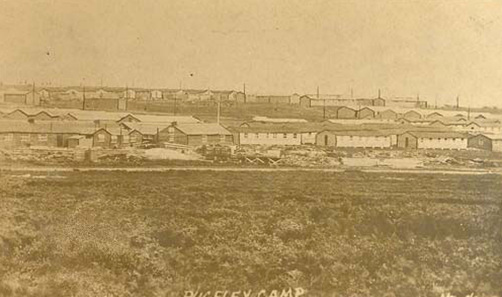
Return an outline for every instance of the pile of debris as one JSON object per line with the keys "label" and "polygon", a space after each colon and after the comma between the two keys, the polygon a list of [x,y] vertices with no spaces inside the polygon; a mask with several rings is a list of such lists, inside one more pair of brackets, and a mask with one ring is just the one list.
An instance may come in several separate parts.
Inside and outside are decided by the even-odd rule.
{"label": "pile of debris", "polygon": [[429,158],[425,163],[425,165],[439,166],[437,165],[443,166],[448,165],[446,166],[457,165],[465,165],[465,163],[455,158],[448,156],[442,155],[440,155],[433,158]]}
{"label": "pile of debris", "polygon": [[74,152],[70,151],[62,150],[53,150],[47,149],[43,150],[27,149],[20,149],[18,150],[2,151],[2,155],[4,159],[9,161],[28,162],[59,163],[63,163],[71,161],[74,159]]}
{"label": "pile of debris", "polygon": [[136,154],[127,153],[123,153],[113,154],[103,155],[99,157],[98,157],[96,161],[102,163],[121,163],[138,164],[142,163],[143,159],[145,158]]}
{"label": "pile of debris", "polygon": [[309,167],[330,167],[339,166],[341,163],[339,159],[327,156],[312,156],[290,155],[286,155],[281,161],[282,165],[290,166]]}
{"label": "pile of debris", "polygon": [[339,166],[340,164],[341,157],[337,156],[329,155],[326,151],[318,150],[311,150],[305,149],[301,150],[295,149],[297,150],[292,150],[286,151],[282,160],[281,161],[282,165],[292,166],[311,167],[328,167]]}

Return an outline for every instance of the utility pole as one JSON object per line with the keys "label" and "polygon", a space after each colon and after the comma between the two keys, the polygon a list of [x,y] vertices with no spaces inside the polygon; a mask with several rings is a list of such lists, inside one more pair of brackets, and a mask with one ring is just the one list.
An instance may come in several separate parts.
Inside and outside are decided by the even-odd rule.
{"label": "utility pole", "polygon": [[221,104],[221,100],[218,100],[217,109],[217,124],[220,124],[220,116],[221,110],[220,112]]}
{"label": "utility pole", "polygon": [[326,99],[323,99],[323,120],[327,119],[326,118]]}
{"label": "utility pole", "polygon": [[382,90],[378,89],[378,95],[377,99],[381,99],[381,91]]}
{"label": "utility pole", "polygon": [[82,110],[85,110],[85,103],[86,99],[85,88],[85,83],[83,86],[83,101]]}
{"label": "utility pole", "polygon": [[247,99],[246,95],[247,97],[246,92],[246,85],[244,82],[243,87],[244,99],[244,103],[248,102],[247,101]]}
{"label": "utility pole", "polygon": [[469,105],[468,110],[468,120],[470,120],[470,111],[471,109]]}
{"label": "utility pole", "polygon": [[456,108],[458,111],[459,107],[459,95],[457,95],[456,102]]}
{"label": "utility pole", "polygon": [[125,109],[127,112],[128,108],[128,104],[129,94],[128,86],[126,83],[125,94]]}
{"label": "utility pole", "polygon": [[[32,97],[33,105],[36,105],[35,100],[35,83],[33,80],[32,85]],[[41,106],[41,100],[39,97],[39,100],[38,105]]]}

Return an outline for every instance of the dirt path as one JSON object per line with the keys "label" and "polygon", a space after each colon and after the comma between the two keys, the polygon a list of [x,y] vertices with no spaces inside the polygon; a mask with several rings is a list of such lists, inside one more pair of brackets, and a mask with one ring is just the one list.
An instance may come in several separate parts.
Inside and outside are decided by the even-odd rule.
{"label": "dirt path", "polygon": [[479,170],[457,169],[448,170],[440,169],[403,169],[381,168],[298,168],[292,167],[284,168],[236,167],[88,167],[82,168],[60,167],[18,167],[0,166],[0,171],[15,172],[97,172],[101,171],[106,172],[113,172],[117,171],[124,172],[158,172],[181,171],[224,171],[233,172],[282,172],[302,171],[313,172],[351,172],[388,173],[411,173],[434,174],[452,174],[475,175],[495,174],[502,175],[502,169],[490,170]]}

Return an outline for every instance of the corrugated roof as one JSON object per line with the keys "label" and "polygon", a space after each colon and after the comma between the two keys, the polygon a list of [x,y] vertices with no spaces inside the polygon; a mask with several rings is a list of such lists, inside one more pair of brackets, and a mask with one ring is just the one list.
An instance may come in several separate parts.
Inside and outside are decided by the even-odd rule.
{"label": "corrugated roof", "polygon": [[32,123],[27,122],[29,121],[14,121],[11,120],[7,121],[0,121],[0,133],[43,133],[47,134],[54,133],[82,134],[92,134],[96,129],[94,123],[84,122],[74,122],[52,121],[43,121]]}
{"label": "corrugated roof", "polygon": [[219,124],[213,123],[197,123],[193,124],[176,124],[176,128],[183,132],[184,134],[191,135],[231,135],[232,133]]}
{"label": "corrugated roof", "polygon": [[338,131],[323,131],[334,135],[345,136],[388,136],[395,135],[399,134],[397,130],[342,130]]}
{"label": "corrugated roof", "polygon": [[113,112],[97,111],[90,111],[76,110],[69,113],[67,113],[75,117],[76,119],[81,120],[108,120],[117,121],[130,113]]}
{"label": "corrugated roof", "polygon": [[272,123],[260,123],[254,122],[246,123],[249,127],[244,126],[242,127],[238,127],[231,129],[238,132],[247,133],[301,133],[327,131],[352,131],[365,130],[380,131],[384,130],[389,131],[393,131],[397,134],[403,133],[410,130],[416,131],[417,129],[429,131],[433,129],[436,131],[440,128],[436,127],[430,127],[426,126],[418,128],[419,127],[408,124],[400,124],[392,122],[371,122],[363,120],[359,122],[355,121],[348,123],[333,123],[329,121],[319,122],[297,123],[284,123],[280,124]]}
{"label": "corrugated roof", "polygon": [[257,116],[253,117],[252,121],[259,122],[265,122],[280,123],[299,122],[300,122],[304,123],[308,121],[304,119],[280,118],[269,118],[265,116]]}
{"label": "corrugated roof", "polygon": [[233,130],[244,133],[295,133],[316,132],[328,129],[336,126],[340,126],[342,125],[332,123],[325,121],[327,122],[318,122],[296,123],[273,123],[251,122],[246,124],[250,127],[245,127],[247,126],[233,128]]}
{"label": "corrugated roof", "polygon": [[105,127],[102,127],[98,129],[97,128],[94,132],[101,130],[102,130],[106,131],[112,135],[127,135],[132,132],[119,126],[109,126]]}
{"label": "corrugated roof", "polygon": [[408,131],[408,133],[418,138],[467,138],[469,134],[465,133],[447,131]]}
{"label": "corrugated roof", "polygon": [[477,120],[473,121],[472,120],[469,124],[473,123],[476,124],[481,127],[502,127],[502,124],[497,122],[493,120],[485,120],[483,121]]}
{"label": "corrugated roof", "polygon": [[130,130],[136,130],[145,135],[152,135],[157,134],[157,131],[161,131],[171,124],[159,123],[141,123],[131,122],[126,122],[121,124]]}
{"label": "corrugated roof", "polygon": [[159,115],[155,115],[135,114],[131,114],[132,116],[145,123],[164,123],[171,124],[172,122],[183,123],[198,123],[201,121],[191,116],[177,116]]}
{"label": "corrugated roof", "polygon": [[[484,134],[479,134],[491,139],[492,140],[502,141],[502,135],[500,134],[488,134],[482,133]],[[475,137],[474,135],[473,137]]]}

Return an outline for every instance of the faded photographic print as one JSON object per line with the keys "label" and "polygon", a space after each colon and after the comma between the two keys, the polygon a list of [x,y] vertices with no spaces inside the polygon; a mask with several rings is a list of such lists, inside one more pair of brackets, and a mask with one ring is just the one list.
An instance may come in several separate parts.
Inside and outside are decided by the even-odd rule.
{"label": "faded photographic print", "polygon": [[502,1],[490,0],[238,0],[0,0],[0,297],[425,297],[502,297]]}

